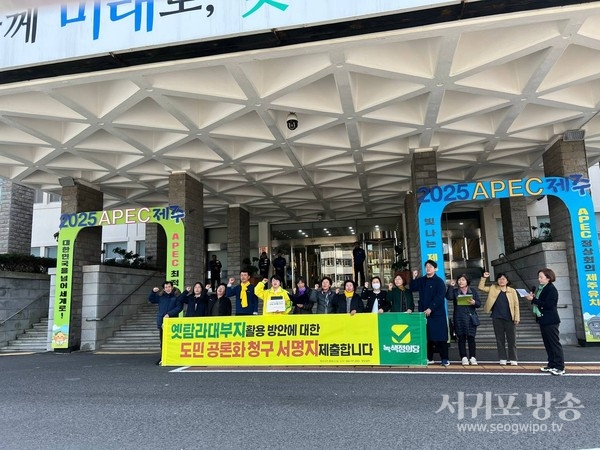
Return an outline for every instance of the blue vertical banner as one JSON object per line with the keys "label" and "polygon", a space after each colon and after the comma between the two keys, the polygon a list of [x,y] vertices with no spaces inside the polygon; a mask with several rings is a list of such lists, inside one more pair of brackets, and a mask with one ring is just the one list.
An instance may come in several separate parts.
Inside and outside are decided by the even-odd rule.
{"label": "blue vertical banner", "polygon": [[420,187],[417,192],[417,199],[419,206],[420,245],[423,260],[431,259],[443,265],[443,248],[441,222],[442,213],[448,204],[461,201],[487,200],[513,197],[551,195],[560,198],[568,209],[571,220],[574,249],[586,342],[600,342],[600,301],[598,279],[599,250],[593,202],[591,197],[589,180],[580,174],[574,174],[567,177],[558,177],[530,178],[453,184],[441,186]]}

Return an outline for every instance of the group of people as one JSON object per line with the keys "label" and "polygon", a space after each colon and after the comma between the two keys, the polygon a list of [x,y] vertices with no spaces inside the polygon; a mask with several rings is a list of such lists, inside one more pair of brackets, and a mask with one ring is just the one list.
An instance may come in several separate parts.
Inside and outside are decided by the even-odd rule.
{"label": "group of people", "polygon": [[[425,265],[426,274],[420,278],[415,270],[409,289],[419,292],[419,311],[424,313],[427,318],[427,337],[428,341],[427,354],[428,364],[433,364],[433,353],[439,352],[442,366],[448,366],[448,323],[446,316],[445,299],[453,302],[453,318],[454,330],[458,340],[459,353],[462,365],[477,365],[475,337],[480,322],[476,309],[482,306],[477,290],[470,287],[470,281],[467,275],[461,274],[446,287],[444,281],[434,273],[438,264],[434,261],[428,260]],[[516,327],[520,321],[520,312],[518,294],[511,286],[507,274],[499,273],[496,278],[496,283],[486,287],[486,281],[490,274],[485,271],[477,288],[489,294],[483,310],[491,315],[500,365],[518,366],[516,343]],[[538,288],[524,296],[531,303],[539,324],[543,342],[547,353],[548,364],[540,370],[555,375],[561,375],[565,373],[563,349],[560,342],[559,331],[560,318],[557,310],[558,292],[553,283],[556,279],[555,273],[549,267],[538,271]]]}
{"label": "group of people", "polygon": [[[149,301],[159,305],[157,323],[162,343],[162,320],[180,314],[186,304],[185,316],[191,317],[232,315],[231,297],[235,298],[235,315],[257,315],[259,311],[259,298],[263,303],[262,314],[310,314],[314,311],[318,314],[340,313],[353,315],[357,313],[412,312],[416,310],[412,292],[419,292],[418,312],[424,313],[427,320],[427,362],[433,364],[433,354],[439,352],[442,366],[449,366],[449,322],[447,318],[446,300],[453,303],[453,324],[458,343],[459,356],[463,365],[477,365],[475,337],[480,321],[476,310],[482,306],[477,290],[470,287],[470,278],[464,273],[447,284],[436,274],[437,264],[433,259],[425,262],[425,274],[421,276],[415,269],[409,284],[399,272],[385,291],[379,276],[372,277],[370,285],[366,281],[360,295],[356,290],[356,283],[352,280],[345,280],[343,289],[334,288],[331,278],[325,276],[312,290],[302,276],[290,293],[284,287],[282,277],[277,273],[254,285],[250,281],[250,272],[241,270],[239,284],[232,276],[227,285],[220,283],[213,294],[198,281],[179,296],[175,293],[171,282],[165,281],[162,293],[156,286],[150,294]],[[485,271],[477,288],[489,294],[483,310],[491,315],[500,364],[517,366],[516,327],[520,321],[520,311],[517,291],[511,287],[508,277],[503,272],[497,275],[495,284],[486,287],[486,281],[490,274]],[[565,374],[563,353],[559,338],[558,293],[553,283],[557,277],[551,269],[545,268],[538,272],[539,288],[525,296],[532,304],[540,325],[542,337],[548,356],[548,364],[540,370],[556,375]]]}

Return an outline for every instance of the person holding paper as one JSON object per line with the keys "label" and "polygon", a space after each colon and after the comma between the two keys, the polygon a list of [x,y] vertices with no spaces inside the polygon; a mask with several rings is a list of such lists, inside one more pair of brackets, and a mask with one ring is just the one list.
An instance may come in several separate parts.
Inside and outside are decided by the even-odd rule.
{"label": "person holding paper", "polygon": [[402,312],[411,313],[414,309],[414,300],[411,292],[406,285],[406,281],[401,273],[397,273],[394,278],[394,284],[390,283],[387,295],[387,299],[390,305],[391,312]]}
{"label": "person holding paper", "polygon": [[361,295],[362,301],[367,300],[365,312],[381,313],[391,310],[387,298],[387,292],[381,289],[382,284],[381,280],[377,275],[371,278],[371,290],[368,290],[369,284],[365,283],[364,289],[362,290]]}
{"label": "person holding paper", "polygon": [[536,290],[535,296],[532,292],[524,297],[538,307],[540,314],[538,319],[545,349],[547,353],[548,363],[546,366],[541,368],[541,372],[547,372],[553,375],[563,375],[565,372],[563,348],[560,342],[559,332],[560,318],[557,310],[558,298],[558,292],[553,283],[556,279],[554,271],[548,268],[543,268],[538,273],[539,286]]}
{"label": "person holding paper", "polygon": [[[470,279],[466,274],[462,274],[455,280],[451,280],[447,289],[446,298],[453,303],[453,319],[455,330],[458,340],[458,347],[462,365],[478,365],[476,357],[476,348],[475,339],[478,323],[478,318],[476,310],[481,304],[477,291],[469,287]],[[466,346],[468,341],[468,357]]]}
{"label": "person holding paper", "polygon": [[281,287],[282,282],[280,277],[277,275],[273,275],[270,280],[271,284],[271,288],[267,289],[265,287],[269,280],[265,278],[255,286],[254,292],[257,297],[263,300],[263,315],[278,314],[289,314],[292,310],[292,302],[290,299],[287,291]]}
{"label": "person holding paper", "polygon": [[484,307],[484,312],[491,312],[492,321],[495,335],[500,365],[507,365],[507,355],[506,344],[508,341],[508,360],[512,366],[518,365],[517,361],[516,340],[516,326],[520,321],[520,315],[519,302],[516,290],[509,286],[510,282],[507,276],[503,273],[498,274],[496,280],[496,284],[486,287],[486,279],[490,276],[489,272],[485,272],[479,282],[478,289],[488,293],[488,297]]}

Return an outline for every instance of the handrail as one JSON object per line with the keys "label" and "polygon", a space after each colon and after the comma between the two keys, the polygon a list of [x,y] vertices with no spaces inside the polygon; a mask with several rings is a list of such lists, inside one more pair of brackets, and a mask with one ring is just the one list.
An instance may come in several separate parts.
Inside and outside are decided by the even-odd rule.
{"label": "handrail", "polygon": [[136,287],[129,293],[116,305],[107,313],[103,317],[99,318],[86,318],[86,322],[102,321],[108,317],[112,313],[117,309],[136,292],[146,283],[160,272],[156,271],[145,279]]}
{"label": "handrail", "polygon": [[17,311],[7,318],[1,322],[0,321],[0,326],[2,326],[7,322],[20,313],[31,306],[32,305],[37,302],[42,298],[48,296],[48,294],[44,293],[39,296],[33,301],[24,307]]}
{"label": "handrail", "polygon": [[531,286],[528,286],[528,285],[523,279],[516,268],[511,260],[506,254],[502,253],[501,253],[497,256],[502,257],[504,257],[508,262],[511,267],[514,271],[519,279],[523,283],[527,290],[529,290]]}

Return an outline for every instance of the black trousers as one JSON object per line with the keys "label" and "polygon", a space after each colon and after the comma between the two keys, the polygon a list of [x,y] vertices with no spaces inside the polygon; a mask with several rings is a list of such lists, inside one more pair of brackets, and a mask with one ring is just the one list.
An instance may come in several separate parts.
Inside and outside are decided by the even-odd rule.
{"label": "black trousers", "polygon": [[468,354],[469,358],[472,357],[476,357],[476,350],[475,337],[467,335],[458,335],[458,344],[459,354],[461,358],[467,357],[467,352],[466,345],[468,341]]}
{"label": "black trousers", "polygon": [[449,360],[449,352],[448,343],[445,341],[432,341],[428,340],[427,345],[427,358],[429,361],[433,360],[433,354],[437,352],[439,353],[442,360]]}
{"label": "black trousers", "polygon": [[[354,268],[354,280],[356,284],[357,282],[357,287],[360,286],[364,286],[365,281],[364,264],[359,264],[361,265],[355,265]],[[360,275],[360,279],[359,281],[359,277]]]}
{"label": "black trousers", "polygon": [[548,361],[548,367],[557,369],[564,370],[564,357],[562,345],[561,346],[559,335],[559,324],[554,324],[550,325],[540,325],[540,329],[544,345],[547,353]]}
{"label": "black trousers", "polygon": [[216,287],[221,283],[221,278],[220,273],[211,273],[211,277],[210,280],[213,291],[216,291]]}

